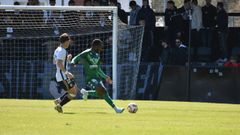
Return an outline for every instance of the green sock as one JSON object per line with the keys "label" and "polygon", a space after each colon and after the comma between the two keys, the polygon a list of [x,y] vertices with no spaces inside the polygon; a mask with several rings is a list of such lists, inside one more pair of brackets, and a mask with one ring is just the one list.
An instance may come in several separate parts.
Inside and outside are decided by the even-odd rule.
{"label": "green sock", "polygon": [[112,100],[107,92],[105,93],[104,93],[103,97],[106,102],[113,108],[115,107],[115,106]]}

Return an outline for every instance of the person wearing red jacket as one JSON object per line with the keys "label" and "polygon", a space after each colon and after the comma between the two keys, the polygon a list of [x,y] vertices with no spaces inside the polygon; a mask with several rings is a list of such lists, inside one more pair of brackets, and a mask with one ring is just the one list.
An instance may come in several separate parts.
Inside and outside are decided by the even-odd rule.
{"label": "person wearing red jacket", "polygon": [[237,57],[233,56],[228,60],[230,61],[228,61],[223,65],[226,67],[240,67],[240,63],[237,62]]}

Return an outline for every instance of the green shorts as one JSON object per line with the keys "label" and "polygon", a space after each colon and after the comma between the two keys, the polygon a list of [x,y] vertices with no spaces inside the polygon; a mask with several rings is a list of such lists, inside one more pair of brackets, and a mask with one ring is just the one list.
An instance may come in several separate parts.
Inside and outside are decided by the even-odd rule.
{"label": "green shorts", "polygon": [[98,79],[91,79],[91,80],[87,82],[86,86],[86,90],[96,90],[97,87],[104,87],[102,88],[106,89],[102,81]]}

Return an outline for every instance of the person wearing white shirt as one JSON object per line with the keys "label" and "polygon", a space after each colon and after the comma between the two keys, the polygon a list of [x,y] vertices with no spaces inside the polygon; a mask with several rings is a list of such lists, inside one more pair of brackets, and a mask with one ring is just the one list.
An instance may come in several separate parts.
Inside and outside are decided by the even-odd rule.
{"label": "person wearing white shirt", "polygon": [[191,6],[192,10],[192,14],[191,29],[192,36],[191,37],[191,45],[193,49],[194,53],[193,51],[193,60],[197,60],[198,59],[197,52],[197,48],[200,46],[201,42],[199,37],[201,36],[200,30],[202,29],[202,10],[200,6],[198,4],[198,0],[192,0]]}

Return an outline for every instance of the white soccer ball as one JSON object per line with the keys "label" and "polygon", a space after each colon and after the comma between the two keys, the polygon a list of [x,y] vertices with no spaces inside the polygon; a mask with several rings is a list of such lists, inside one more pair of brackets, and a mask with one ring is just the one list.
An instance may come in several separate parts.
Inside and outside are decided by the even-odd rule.
{"label": "white soccer ball", "polygon": [[129,103],[127,109],[129,113],[136,113],[138,111],[138,107],[136,103]]}

